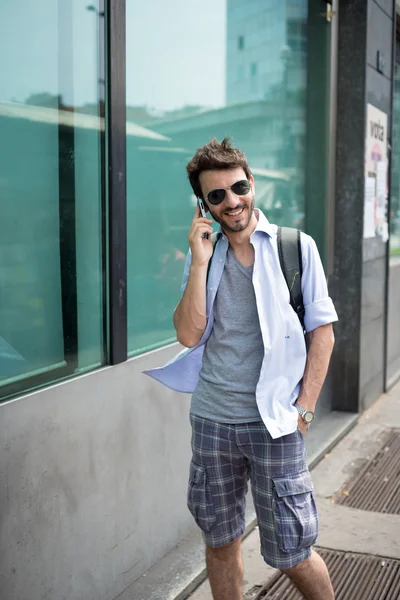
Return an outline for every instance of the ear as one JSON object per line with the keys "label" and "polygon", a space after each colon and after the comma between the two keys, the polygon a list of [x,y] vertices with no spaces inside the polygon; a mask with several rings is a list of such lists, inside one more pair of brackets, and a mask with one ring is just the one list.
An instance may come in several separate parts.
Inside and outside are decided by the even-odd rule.
{"label": "ear", "polygon": [[251,184],[251,188],[254,194],[255,190],[255,184],[254,177],[251,175],[250,174],[249,180]]}

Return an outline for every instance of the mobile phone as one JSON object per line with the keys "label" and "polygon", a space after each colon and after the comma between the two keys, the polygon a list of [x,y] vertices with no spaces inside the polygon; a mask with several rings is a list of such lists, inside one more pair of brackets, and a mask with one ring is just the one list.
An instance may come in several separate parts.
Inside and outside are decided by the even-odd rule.
{"label": "mobile phone", "polygon": [[[200,212],[202,217],[207,218],[207,217],[203,201],[201,198],[197,198],[199,209],[200,207]],[[206,233],[205,232],[202,236],[203,238],[208,239],[209,235]]]}

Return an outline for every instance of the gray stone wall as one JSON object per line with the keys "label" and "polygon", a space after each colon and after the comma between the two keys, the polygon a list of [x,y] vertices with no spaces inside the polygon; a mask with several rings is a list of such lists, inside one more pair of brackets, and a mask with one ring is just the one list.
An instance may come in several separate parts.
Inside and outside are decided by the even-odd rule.
{"label": "gray stone wall", "polygon": [[[394,3],[390,0],[352,0],[347,2],[340,2],[339,17],[337,145],[335,224],[335,262],[331,285],[332,292],[339,314],[340,320],[336,328],[336,346],[332,364],[332,373],[334,408],[352,411],[364,410],[383,392],[385,383],[386,292],[387,245],[378,238],[363,240],[364,174],[366,113],[368,102],[388,114],[389,144],[390,140],[393,19]],[[384,74],[377,71],[377,54],[378,50],[385,55]]]}
{"label": "gray stone wall", "polygon": [[0,506],[0,600],[108,600],[115,597],[196,527],[186,505],[186,496],[190,450],[189,396],[174,393],[141,374],[141,370],[162,364],[173,356],[178,349],[177,345],[148,354],[114,367],[108,367],[0,405],[0,465],[1,483]]}
{"label": "gray stone wall", "polygon": [[330,279],[330,290],[338,312],[339,320],[335,327],[336,342],[331,366],[334,404],[335,409],[355,412],[359,411],[360,363],[360,333],[362,292],[361,285],[364,178],[364,148],[366,101],[367,6],[366,0],[353,0],[349,2],[341,2],[339,11],[338,66],[336,177],[334,265],[334,271]]}

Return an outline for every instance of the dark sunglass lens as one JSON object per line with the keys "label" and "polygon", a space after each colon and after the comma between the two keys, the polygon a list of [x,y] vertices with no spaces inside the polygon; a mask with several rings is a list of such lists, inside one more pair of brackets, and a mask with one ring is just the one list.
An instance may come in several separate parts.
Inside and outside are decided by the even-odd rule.
{"label": "dark sunglass lens", "polygon": [[208,200],[211,204],[216,205],[220,204],[224,199],[225,197],[225,193],[226,193],[224,189],[215,189],[208,194]]}
{"label": "dark sunglass lens", "polygon": [[248,194],[251,188],[250,183],[248,180],[243,180],[237,182],[233,184],[231,188],[233,192],[237,195],[244,195]]}

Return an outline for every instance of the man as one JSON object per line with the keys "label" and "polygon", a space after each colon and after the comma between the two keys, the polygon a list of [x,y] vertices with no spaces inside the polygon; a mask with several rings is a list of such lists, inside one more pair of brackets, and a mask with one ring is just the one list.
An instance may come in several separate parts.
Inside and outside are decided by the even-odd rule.
{"label": "man", "polygon": [[337,316],[327,290],[326,281],[315,243],[308,235],[301,234],[303,265],[302,284],[308,352],[301,323],[290,304],[289,293],[280,265],[277,244],[277,227],[270,224],[261,211],[254,208],[255,186],[246,157],[225,138],[220,144],[215,139],[198,150],[187,166],[188,176],[194,192],[221,227],[214,247],[211,238],[212,220],[201,216],[197,207],[189,234],[190,251],[186,263],[182,288],[183,295],[173,315],[178,340],[187,348],[164,368],[152,370],[149,374],[173,389],[193,393],[191,403],[192,445],[188,505],[205,538],[208,575],[215,600],[240,600],[242,596],[243,570],[240,545],[245,526],[245,497],[250,479],[261,539],[261,552],[266,563],[285,572],[308,600],[334,600],[334,594],[325,562],[311,548],[318,535],[318,520],[304,446],[304,438],[326,375],[334,342],[332,326]]}

